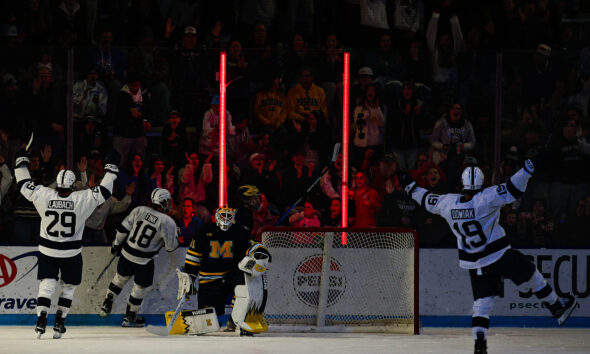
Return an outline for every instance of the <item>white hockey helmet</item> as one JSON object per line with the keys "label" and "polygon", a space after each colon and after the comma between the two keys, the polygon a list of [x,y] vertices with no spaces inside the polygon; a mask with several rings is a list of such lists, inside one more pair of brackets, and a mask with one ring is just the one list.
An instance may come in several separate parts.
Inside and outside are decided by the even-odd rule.
{"label": "white hockey helmet", "polygon": [[236,209],[231,208],[226,205],[222,207],[218,208],[215,214],[215,220],[217,225],[221,230],[226,231],[230,228],[231,225],[235,223]]}
{"label": "white hockey helmet", "polygon": [[169,210],[171,206],[171,201],[172,197],[170,193],[167,189],[161,188],[155,188],[151,194],[151,198],[152,204],[159,206],[165,211]]}
{"label": "white hockey helmet", "polygon": [[65,169],[64,169],[60,171],[59,172],[56,178],[56,180],[57,188],[62,189],[68,189],[72,190],[76,177],[73,171]]}
{"label": "white hockey helmet", "polygon": [[461,179],[463,186],[463,191],[469,190],[473,191],[481,189],[483,185],[484,181],[484,175],[482,171],[479,167],[473,166],[467,166],[462,173]]}

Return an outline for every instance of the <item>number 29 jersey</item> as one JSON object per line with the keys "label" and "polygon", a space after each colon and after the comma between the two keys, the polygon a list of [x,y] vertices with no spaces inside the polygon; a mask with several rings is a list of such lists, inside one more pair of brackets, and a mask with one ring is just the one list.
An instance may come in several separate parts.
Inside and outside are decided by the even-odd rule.
{"label": "number 29 jersey", "polygon": [[441,195],[433,194],[425,189],[416,186],[411,195],[414,200],[422,205],[427,211],[441,216],[446,220],[457,239],[460,267],[467,269],[477,269],[496,262],[510,246],[509,240],[503,228],[499,225],[500,213],[502,206],[513,202],[522,195],[531,176],[522,168],[510,178],[508,182],[495,186],[489,187],[476,194],[469,201],[462,201],[462,194],[447,194]]}
{"label": "number 29 jersey", "polygon": [[27,181],[21,188],[21,192],[24,197],[33,203],[41,218],[39,251],[48,256],[61,258],[72,257],[80,253],[82,246],[82,237],[86,219],[90,216],[97,206],[101,204],[110,197],[110,191],[100,185],[89,189],[72,192],[68,197],[59,196],[58,191],[47,187],[35,185],[32,181]]}
{"label": "number 29 jersey", "polygon": [[117,229],[117,235],[114,243],[118,245],[122,244],[123,246],[121,253],[126,259],[137,264],[146,264],[159,252],[160,248],[164,246],[168,252],[174,251],[178,246],[178,230],[175,223],[171,217],[165,214],[146,206],[137,207],[125,218]]}

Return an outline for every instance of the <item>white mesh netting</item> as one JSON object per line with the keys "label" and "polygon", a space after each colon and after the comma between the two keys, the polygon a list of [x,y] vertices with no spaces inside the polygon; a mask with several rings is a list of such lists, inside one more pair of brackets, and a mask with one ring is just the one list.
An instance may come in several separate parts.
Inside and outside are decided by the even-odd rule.
{"label": "white mesh netting", "polygon": [[[262,243],[268,247],[272,255],[272,261],[268,276],[268,295],[265,316],[271,325],[317,325],[319,314],[327,326],[388,326],[387,331],[405,331],[414,329],[414,287],[415,235],[411,230],[379,229],[369,229],[361,231],[349,229],[344,234],[341,229],[326,231],[321,229],[273,228],[262,233]],[[329,267],[322,263],[330,257]],[[322,278],[327,282],[321,291]],[[325,247],[325,240],[334,240]],[[345,234],[347,245],[341,243]]]}

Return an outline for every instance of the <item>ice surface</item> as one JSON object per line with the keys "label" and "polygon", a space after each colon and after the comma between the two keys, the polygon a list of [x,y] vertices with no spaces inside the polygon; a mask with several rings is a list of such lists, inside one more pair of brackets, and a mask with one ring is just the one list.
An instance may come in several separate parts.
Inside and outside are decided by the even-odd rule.
{"label": "ice surface", "polygon": [[[179,353],[221,353],[240,354],[291,353],[362,354],[385,353],[473,353],[473,343],[470,328],[424,328],[422,335],[404,335],[341,333],[337,334],[321,333],[268,333],[250,337],[240,337],[234,334],[220,333],[204,336],[177,336],[161,337],[149,333],[143,328],[69,326],[62,339],[57,340],[51,339],[53,332],[51,326],[40,340],[36,339],[33,325],[27,327],[21,326],[0,326],[0,353],[33,353],[48,354],[81,353],[85,354],[98,353],[160,353],[164,354]],[[590,353],[590,331],[586,328],[545,328],[541,329],[529,328],[492,328],[488,340],[489,353]]]}

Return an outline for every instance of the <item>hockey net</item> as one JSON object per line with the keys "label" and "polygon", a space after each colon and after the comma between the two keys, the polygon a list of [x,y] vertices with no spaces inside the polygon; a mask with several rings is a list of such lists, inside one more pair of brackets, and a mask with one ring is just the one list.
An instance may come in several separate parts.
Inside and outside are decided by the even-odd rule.
{"label": "hockey net", "polygon": [[418,333],[418,240],[415,230],[398,228],[303,228],[276,227],[262,229],[261,239],[273,256],[268,273],[268,294],[265,317],[274,331],[342,331]]}

